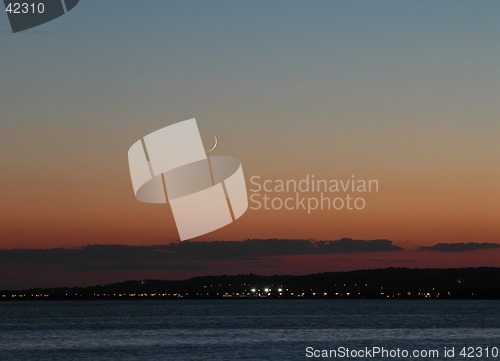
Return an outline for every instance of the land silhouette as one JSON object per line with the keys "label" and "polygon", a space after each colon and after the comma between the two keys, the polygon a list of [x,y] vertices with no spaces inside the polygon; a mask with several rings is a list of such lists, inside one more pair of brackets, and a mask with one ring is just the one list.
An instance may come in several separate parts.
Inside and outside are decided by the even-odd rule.
{"label": "land silhouette", "polygon": [[68,287],[32,289],[19,291],[5,290],[0,292],[0,300],[6,301],[19,300],[64,300],[103,299],[217,299],[221,298],[242,299],[266,298],[273,299],[500,299],[500,268],[485,268],[428,269],[391,268],[342,272],[333,272],[305,275],[284,275],[262,276],[254,274],[247,274],[195,277],[190,279],[173,281],[165,280],[134,280],[111,284],[86,287]]}

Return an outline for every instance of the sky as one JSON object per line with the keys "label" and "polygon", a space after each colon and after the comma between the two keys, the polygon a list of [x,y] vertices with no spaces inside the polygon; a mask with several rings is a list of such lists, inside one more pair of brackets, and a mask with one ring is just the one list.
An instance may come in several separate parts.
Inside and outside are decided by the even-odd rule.
{"label": "sky", "polygon": [[[414,256],[414,266],[427,266],[420,249],[442,243],[500,243],[500,144],[497,139],[500,133],[499,1],[251,1],[149,1],[147,6],[135,0],[82,0],[70,13],[32,30],[11,34],[6,14],[0,16],[0,131],[2,176],[0,215],[0,250],[79,248],[92,244],[146,247],[178,242],[178,236],[169,206],[138,203],[132,191],[127,160],[128,147],[147,133],[195,116],[207,150],[216,134],[220,144],[213,154],[235,156],[241,161],[247,182],[253,175],[268,179],[300,179],[309,173],[324,179],[378,179],[380,191],[366,195],[366,208],[361,211],[248,210],[240,219],[195,241],[240,241],[250,239],[338,240],[345,237],[366,240],[387,239]],[[456,253],[432,251],[432,266],[477,265],[500,266],[499,258],[488,258],[492,251],[478,250]],[[374,266],[369,254],[349,263],[351,268],[393,265],[389,256]],[[289,254],[285,256],[280,271],[285,273],[294,267]],[[197,274],[195,269],[185,274],[162,272],[164,278]],[[340,263],[331,262],[318,268],[345,269]],[[265,263],[254,265],[252,270],[265,272]],[[315,271],[301,262],[303,272]]]}

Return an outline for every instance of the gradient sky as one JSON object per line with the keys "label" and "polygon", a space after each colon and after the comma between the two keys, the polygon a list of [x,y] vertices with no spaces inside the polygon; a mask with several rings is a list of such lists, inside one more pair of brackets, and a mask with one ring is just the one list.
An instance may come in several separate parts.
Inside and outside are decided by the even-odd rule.
{"label": "gradient sky", "polygon": [[153,245],[176,241],[178,237],[169,207],[137,203],[131,188],[126,151],[140,136],[173,123],[196,116],[207,149],[216,134],[220,143],[215,153],[239,157],[247,178],[257,175],[267,178],[299,178],[309,173],[324,178],[374,178],[380,180],[380,193],[370,195],[366,210],[358,212],[249,211],[238,221],[199,240],[242,240],[252,238],[338,239],[344,237],[363,239],[387,238],[409,250],[444,242],[500,242],[500,46],[499,1],[251,1],[171,1],[83,0],[73,11],[47,24],[28,31],[11,34],[6,15],[0,15],[0,119],[1,163],[0,249],[78,247],[87,244]]}

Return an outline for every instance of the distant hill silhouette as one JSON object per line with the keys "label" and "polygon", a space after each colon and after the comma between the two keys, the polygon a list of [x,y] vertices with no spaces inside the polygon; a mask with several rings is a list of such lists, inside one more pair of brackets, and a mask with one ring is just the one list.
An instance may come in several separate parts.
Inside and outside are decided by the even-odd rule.
{"label": "distant hill silhouette", "polygon": [[323,273],[299,276],[287,275],[261,276],[253,274],[197,277],[180,281],[153,280],[129,281],[99,286],[66,288],[34,289],[23,291],[0,291],[0,300],[51,299],[122,299],[153,298],[174,299],[259,298],[282,298],[286,299],[307,298],[365,298],[370,299],[391,298],[438,298],[442,299],[465,298],[477,298],[500,299],[500,268],[425,269],[389,268],[385,269]]}

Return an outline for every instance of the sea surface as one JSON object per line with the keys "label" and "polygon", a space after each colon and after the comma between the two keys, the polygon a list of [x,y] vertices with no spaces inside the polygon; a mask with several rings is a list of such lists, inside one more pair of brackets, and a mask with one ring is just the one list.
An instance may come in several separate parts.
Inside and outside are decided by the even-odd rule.
{"label": "sea surface", "polygon": [[[350,352],[376,349],[396,352],[397,348],[411,352],[408,357],[373,355],[372,359],[409,360],[500,360],[500,355],[494,356],[500,345],[500,301],[452,300],[261,300],[179,300],[35,301],[0,302],[0,361],[23,360],[222,360],[297,360],[326,359],[365,360],[371,357],[346,357],[317,358],[318,352],[350,348]],[[437,357],[411,357],[414,350],[420,351],[439,350]],[[463,357],[458,354],[463,347],[474,347],[474,357]],[[445,347],[449,354],[445,358]],[[450,350],[456,352],[452,358]]]}

